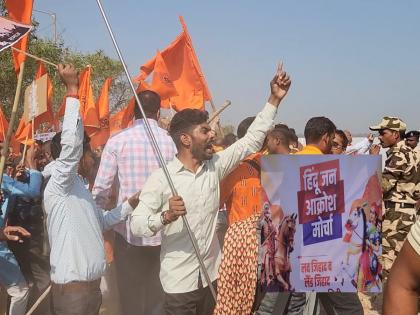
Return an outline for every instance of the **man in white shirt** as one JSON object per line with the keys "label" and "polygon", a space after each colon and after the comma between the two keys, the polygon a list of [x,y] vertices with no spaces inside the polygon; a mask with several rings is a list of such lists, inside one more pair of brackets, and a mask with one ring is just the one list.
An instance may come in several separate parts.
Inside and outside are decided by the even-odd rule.
{"label": "man in white shirt", "polygon": [[220,198],[219,182],[225,176],[243,159],[250,154],[260,149],[267,133],[272,127],[278,106],[288,91],[291,81],[280,66],[276,75],[271,82],[271,94],[267,103],[263,109],[256,117],[245,136],[225,150],[215,154],[213,149],[214,135],[207,121],[208,114],[199,110],[187,109],[179,112],[173,117],[169,131],[178,149],[178,154],[168,165],[168,170],[179,196],[172,196],[170,188],[162,169],[157,170],[149,177],[142,190],[138,206],[132,214],[131,229],[135,236],[152,236],[163,230],[160,259],[161,263],[160,278],[165,294],[164,308],[167,315],[195,314],[200,315],[213,314],[214,301],[205,278],[204,278],[185,226],[179,217],[185,215],[196,238],[199,249],[211,281],[216,282],[217,272],[221,257],[221,253],[215,230]]}
{"label": "man in white shirt", "polygon": [[58,72],[67,89],[65,113],[62,132],[57,134],[52,141],[52,154],[55,161],[51,170],[51,176],[44,192],[44,204],[47,215],[47,225],[51,249],[50,255],[53,309],[55,315],[98,315],[101,303],[100,280],[106,267],[102,230],[107,229],[124,220],[138,203],[138,196],[134,196],[113,210],[105,212],[97,208],[90,192],[85,186],[85,182],[81,175],[90,173],[89,165],[90,148],[84,136],[83,124],[80,115],[80,103],[78,99],[78,76],[73,66],[58,65]]}

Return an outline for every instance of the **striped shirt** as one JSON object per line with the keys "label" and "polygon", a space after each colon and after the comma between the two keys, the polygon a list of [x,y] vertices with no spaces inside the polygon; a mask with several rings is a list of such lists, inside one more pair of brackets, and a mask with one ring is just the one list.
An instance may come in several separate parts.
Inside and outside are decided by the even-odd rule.
{"label": "striped shirt", "polygon": [[[104,207],[108,203],[115,177],[118,176],[119,185],[118,204],[125,200],[143,188],[144,184],[151,173],[160,167],[159,161],[147,133],[143,118],[135,121],[133,126],[120,132],[109,139],[103,151],[100,165],[93,189],[93,194],[96,201],[99,206]],[[173,159],[176,153],[176,147],[166,130],[159,127],[157,121],[152,119],[148,119],[150,125],[159,146],[162,152],[163,157],[167,162]],[[118,225],[113,229],[124,237],[128,243],[137,246],[155,246],[160,245],[161,238],[159,234],[155,236],[146,238],[134,237],[130,231],[130,218],[126,221]]]}

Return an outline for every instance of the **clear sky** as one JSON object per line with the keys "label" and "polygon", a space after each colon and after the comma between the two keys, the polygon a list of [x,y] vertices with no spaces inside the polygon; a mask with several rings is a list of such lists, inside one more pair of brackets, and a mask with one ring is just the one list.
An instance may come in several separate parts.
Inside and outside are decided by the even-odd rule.
{"label": "clear sky", "polygon": [[[163,49],[182,31],[177,15],[183,15],[216,105],[220,106],[227,98],[233,103],[222,116],[223,123],[236,125],[247,116],[255,115],[266,101],[269,93],[269,84],[279,60],[283,60],[286,69],[292,77],[292,87],[278,114],[278,121],[285,122],[301,133],[307,120],[313,116],[326,116],[332,119],[339,128],[349,129],[356,133],[368,131],[367,126],[377,123],[383,115],[400,116],[408,125],[408,129],[420,129],[420,0],[356,0],[348,1],[326,0],[286,1],[281,0],[245,1],[166,1],[103,0],[103,4],[111,22],[132,76],[138,74],[140,65],[152,57],[158,49]],[[102,49],[111,56],[116,56],[95,0],[35,0],[35,9],[52,11],[57,14],[58,28],[68,46],[84,52]],[[48,15],[34,12],[34,16],[40,23],[41,33],[49,37],[52,32]]]}

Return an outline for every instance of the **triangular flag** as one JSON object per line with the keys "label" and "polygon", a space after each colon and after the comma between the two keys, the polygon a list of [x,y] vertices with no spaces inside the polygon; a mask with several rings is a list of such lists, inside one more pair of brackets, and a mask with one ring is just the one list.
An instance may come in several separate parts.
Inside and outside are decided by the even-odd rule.
{"label": "triangular flag", "polygon": [[[31,24],[31,20],[33,5],[33,0],[5,0],[6,9],[10,18],[15,21],[26,24]],[[25,54],[13,51],[13,58],[15,70],[16,73],[19,73],[20,65],[26,58]],[[29,34],[27,34],[18,42],[12,47],[14,47],[23,51],[26,51],[27,49]]]}
{"label": "triangular flag", "polygon": [[109,90],[112,82],[112,78],[107,78],[105,81],[100,93],[96,106],[98,110],[99,116],[100,126],[100,130],[93,135],[92,135],[90,143],[92,149],[95,149],[100,146],[106,143],[110,135],[110,124],[109,119],[110,121],[109,106]]}
{"label": "triangular flag", "polygon": [[[182,17],[180,19],[183,29],[182,33],[166,48],[160,54],[174,87],[179,96],[171,96],[169,102],[174,109],[178,111],[187,108],[194,108],[204,110],[204,102],[212,99],[192,44],[191,38],[188,33],[186,26]],[[135,80],[138,82],[144,81],[148,75],[152,73],[159,66],[158,59],[158,53],[153,59],[144,64],[141,68],[141,73]]]}
{"label": "triangular flag", "polygon": [[79,90],[80,110],[86,133],[91,137],[95,133],[100,129],[100,123],[98,115],[98,110],[95,105],[94,97],[92,87],[90,81],[92,66],[87,66],[83,71],[80,76],[79,83],[80,81]]}

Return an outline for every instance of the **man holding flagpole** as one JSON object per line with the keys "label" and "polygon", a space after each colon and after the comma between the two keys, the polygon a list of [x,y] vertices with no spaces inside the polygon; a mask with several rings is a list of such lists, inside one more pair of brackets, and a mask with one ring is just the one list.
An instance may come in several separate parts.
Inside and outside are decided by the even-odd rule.
{"label": "man holding flagpole", "polygon": [[172,196],[171,190],[162,169],[155,171],[147,180],[142,190],[138,207],[133,212],[131,220],[131,230],[137,236],[153,236],[162,231],[162,238],[160,259],[161,263],[160,277],[165,294],[164,308],[167,315],[195,314],[200,315],[212,314],[215,302],[201,270],[192,245],[182,220],[178,220],[179,217],[185,215],[195,236],[209,276],[214,285],[217,278],[217,270],[220,263],[221,253],[215,230],[220,195],[219,182],[225,176],[243,159],[250,154],[260,149],[267,133],[272,127],[278,106],[287,93],[291,83],[288,75],[280,67],[270,84],[271,94],[267,103],[258,115],[245,136],[227,149],[215,154],[213,150],[214,134],[207,122],[209,114],[195,109],[186,109],[179,112],[173,117],[169,132],[177,147],[179,153],[167,166],[179,196]]}

